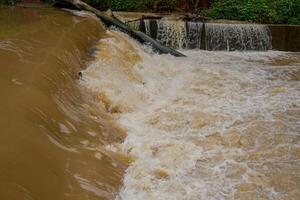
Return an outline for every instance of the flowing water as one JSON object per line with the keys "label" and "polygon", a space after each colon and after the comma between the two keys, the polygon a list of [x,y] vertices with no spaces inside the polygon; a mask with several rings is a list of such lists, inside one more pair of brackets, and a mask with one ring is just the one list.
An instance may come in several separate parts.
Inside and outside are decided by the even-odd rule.
{"label": "flowing water", "polygon": [[196,48],[200,49],[201,47],[201,38],[203,23],[194,22],[172,21],[163,20],[159,20],[158,23],[157,40],[163,44],[174,48],[185,49],[192,49]]}
{"label": "flowing water", "polygon": [[240,50],[254,50],[261,51],[270,50],[272,47],[271,38],[269,29],[266,25],[250,24],[231,24],[211,23],[207,23],[205,27],[205,32],[206,50],[225,50],[229,51]]}
{"label": "flowing water", "polygon": [[0,118],[1,131],[0,140],[0,200],[26,199],[30,200],[91,199],[112,199],[118,189],[126,165],[117,159],[117,155],[110,155],[104,151],[102,147],[114,142],[122,140],[124,134],[114,123],[105,106],[101,106],[98,96],[88,94],[79,85],[76,76],[78,71],[82,69],[91,57],[84,53],[100,38],[104,30],[97,20],[73,16],[67,13],[51,9],[31,9],[0,7],[0,64],[1,68],[0,79],[0,103],[1,107]]}
{"label": "flowing water", "polygon": [[[191,200],[248,199],[299,199],[300,195],[300,53],[270,51],[262,52],[238,52],[187,50],[183,52],[188,58],[176,58],[169,55],[155,55],[147,46],[142,46],[126,35],[114,30],[103,30],[100,23],[90,18],[84,18],[53,10],[18,10],[6,10],[5,20],[10,12],[9,20],[15,22],[13,26],[7,23],[1,24],[7,31],[1,31],[0,42],[1,88],[1,112],[0,117],[2,126],[0,152],[0,199],[89,199],[148,200],[187,199]],[[95,52],[89,56],[84,54],[94,43]],[[82,76],[79,81],[76,76],[78,70],[82,70]]]}
{"label": "flowing water", "polygon": [[[178,20],[170,20],[166,19],[160,20],[151,20],[145,19],[143,21],[145,28],[145,33],[150,36],[155,38],[162,44],[171,47],[179,49],[192,49],[201,48],[201,39],[202,33],[203,23],[197,22],[186,22]],[[141,29],[141,23],[138,23],[138,21],[134,21],[136,22],[131,22],[131,26],[136,29]],[[151,22],[157,25],[157,31],[151,26]],[[152,33],[155,32],[155,34]]]}
{"label": "flowing water", "polygon": [[146,47],[141,46],[127,36],[115,31],[107,31],[106,38],[100,41],[97,48],[96,59],[83,73],[82,84],[94,92],[101,94],[110,100],[117,123],[127,131],[125,142],[108,145],[107,150],[129,156],[131,163],[126,171],[122,187],[117,199],[129,200],[152,199],[257,199],[298,199],[300,195],[300,92],[300,54],[273,51],[265,52],[229,52],[185,51],[187,58],[177,58],[167,55],[151,55]]}
{"label": "flowing water", "polygon": [[167,46],[179,49],[203,49],[213,51],[221,50],[230,51],[247,51],[251,50],[260,51],[272,50],[272,38],[270,34],[270,31],[267,25],[254,24],[222,23],[214,23],[210,22],[206,23],[198,22],[189,22],[165,18],[161,20],[148,20],[136,21],[128,23],[137,30],[142,30],[142,21],[145,27],[143,31],[148,35],[155,38],[161,43]]}

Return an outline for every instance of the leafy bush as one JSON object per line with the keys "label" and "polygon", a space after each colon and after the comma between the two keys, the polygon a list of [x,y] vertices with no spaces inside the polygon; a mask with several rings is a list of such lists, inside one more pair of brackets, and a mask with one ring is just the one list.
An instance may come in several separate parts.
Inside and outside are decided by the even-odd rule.
{"label": "leafy bush", "polygon": [[136,1],[132,0],[110,0],[108,3],[109,8],[113,9],[114,10],[130,10],[134,9],[136,5]]}
{"label": "leafy bush", "polygon": [[244,20],[257,22],[270,23],[285,23],[300,24],[300,0],[217,0],[213,3],[212,7],[201,13],[204,15],[216,19]]}
{"label": "leafy bush", "polygon": [[270,21],[273,23],[293,23],[300,24],[300,0],[277,0],[270,4],[270,11],[269,15],[270,17]]}
{"label": "leafy bush", "polygon": [[107,9],[109,8],[113,10],[132,11],[137,11],[135,10],[141,11],[155,9],[161,7],[169,7],[173,10],[179,1],[180,0],[83,0],[87,3],[94,6],[98,7],[102,9]]}

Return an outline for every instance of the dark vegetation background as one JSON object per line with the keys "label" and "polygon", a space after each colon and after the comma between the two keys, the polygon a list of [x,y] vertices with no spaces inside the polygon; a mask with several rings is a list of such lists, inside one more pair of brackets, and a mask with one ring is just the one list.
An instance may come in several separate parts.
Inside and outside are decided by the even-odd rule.
{"label": "dark vegetation background", "polygon": [[194,12],[199,11],[199,9],[207,8],[210,4],[211,0],[84,0],[88,3],[97,7],[97,6],[103,9],[108,8],[109,8],[113,10],[132,11],[152,11],[165,12],[176,11],[180,12],[181,11],[190,12]]}
{"label": "dark vegetation background", "polygon": [[296,24],[300,24],[300,0],[218,0],[213,2],[212,7],[202,12],[203,15],[210,17],[214,19],[221,19],[242,20],[265,23],[279,23]]}
{"label": "dark vegetation background", "polygon": [[[105,10],[109,8],[113,10],[124,11],[140,11],[163,12],[179,12],[194,13],[209,17],[213,19],[218,19],[239,20],[262,23],[296,24],[300,24],[300,0],[83,0],[96,8],[103,10]],[[1,0],[0,3],[9,4],[13,5],[22,0]],[[45,3],[51,3],[55,0],[39,0]]]}

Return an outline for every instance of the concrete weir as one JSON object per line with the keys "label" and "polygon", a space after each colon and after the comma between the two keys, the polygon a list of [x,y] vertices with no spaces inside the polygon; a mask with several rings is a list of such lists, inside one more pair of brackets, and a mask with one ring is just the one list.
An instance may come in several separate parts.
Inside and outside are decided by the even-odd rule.
{"label": "concrete weir", "polygon": [[269,28],[272,36],[272,43],[273,49],[277,50],[288,51],[295,51],[299,52],[300,50],[300,26],[298,25],[268,25]]}
{"label": "concrete weir", "polygon": [[203,22],[191,22],[164,18],[162,19],[145,19],[128,23],[133,27],[145,33],[161,42],[163,44],[174,48],[185,49],[223,50],[231,51],[240,50],[254,50],[263,51],[267,50],[296,51],[300,51],[300,26],[294,25],[255,24],[226,21],[218,22],[213,21]]}

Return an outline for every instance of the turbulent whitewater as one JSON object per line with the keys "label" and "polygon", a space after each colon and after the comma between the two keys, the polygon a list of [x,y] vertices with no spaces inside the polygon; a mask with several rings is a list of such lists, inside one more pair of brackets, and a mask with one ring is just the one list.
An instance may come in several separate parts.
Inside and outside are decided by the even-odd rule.
{"label": "turbulent whitewater", "polygon": [[195,50],[185,51],[187,58],[176,58],[169,55],[152,55],[147,47],[141,46],[124,34],[114,31],[107,31],[105,37],[98,42],[95,59],[83,73],[81,84],[94,92],[101,94],[106,102],[109,101],[109,108],[118,124],[128,133],[124,143],[116,143],[105,146],[108,151],[119,153],[130,160],[130,164],[126,172],[122,187],[116,199],[132,200],[151,199],[161,200],[174,199],[288,199],[297,199],[300,195],[300,83],[300,63],[299,54],[273,51],[263,52],[211,52]]}
{"label": "turbulent whitewater", "polygon": [[[0,199],[61,200],[166,200],[275,199],[289,199],[298,200],[300,196],[300,54],[274,51],[258,52],[213,52],[197,50],[183,51],[187,58],[178,58],[168,55],[156,55],[146,46],[142,46],[127,36],[117,31],[105,29],[96,17],[84,12],[67,12],[51,8],[0,7],[0,109]],[[160,22],[157,36],[160,42],[180,48],[201,48],[200,35],[208,36],[203,24],[175,22]],[[269,43],[267,31],[262,27],[246,27],[213,25],[210,34],[218,33],[220,41],[211,37],[212,46],[228,44],[228,30],[241,30],[232,32],[236,37],[241,33],[246,33],[237,43],[253,38],[252,46],[260,45],[259,38]],[[251,33],[263,33],[256,36]]]}

